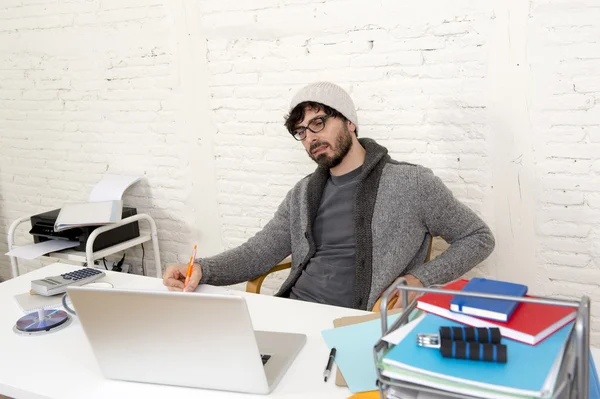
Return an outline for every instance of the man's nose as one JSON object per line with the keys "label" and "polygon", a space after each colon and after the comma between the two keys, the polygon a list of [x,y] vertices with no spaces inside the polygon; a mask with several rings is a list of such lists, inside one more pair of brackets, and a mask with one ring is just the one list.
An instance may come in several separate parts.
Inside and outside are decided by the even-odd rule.
{"label": "man's nose", "polygon": [[311,131],[312,130],[306,129],[306,138],[307,142],[311,143],[317,141],[318,139],[318,134]]}

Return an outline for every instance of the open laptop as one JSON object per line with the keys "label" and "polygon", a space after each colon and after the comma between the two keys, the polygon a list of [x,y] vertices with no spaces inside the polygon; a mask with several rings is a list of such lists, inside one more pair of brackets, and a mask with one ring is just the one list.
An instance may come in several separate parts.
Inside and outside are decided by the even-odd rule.
{"label": "open laptop", "polygon": [[71,286],[67,291],[96,358],[105,377],[112,379],[252,393],[267,394],[273,390],[306,342],[306,336],[302,334],[254,331],[244,297],[240,296],[173,292],[129,290],[125,289],[81,287]]}

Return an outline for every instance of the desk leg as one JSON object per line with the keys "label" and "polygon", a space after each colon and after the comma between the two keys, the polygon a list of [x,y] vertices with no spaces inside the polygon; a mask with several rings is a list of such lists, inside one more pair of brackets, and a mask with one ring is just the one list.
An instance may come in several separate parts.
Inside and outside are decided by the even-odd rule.
{"label": "desk leg", "polygon": [[[9,252],[13,249],[14,241],[14,235],[17,227],[21,224],[30,220],[30,216],[23,216],[12,223],[9,228],[7,240]],[[18,277],[19,275],[18,261],[16,257],[10,256],[11,265],[12,277]]]}
{"label": "desk leg", "polygon": [[155,226],[152,233],[152,236],[153,248],[155,259],[155,264],[156,276],[157,278],[162,279],[162,270],[160,256],[159,251],[158,238]]}

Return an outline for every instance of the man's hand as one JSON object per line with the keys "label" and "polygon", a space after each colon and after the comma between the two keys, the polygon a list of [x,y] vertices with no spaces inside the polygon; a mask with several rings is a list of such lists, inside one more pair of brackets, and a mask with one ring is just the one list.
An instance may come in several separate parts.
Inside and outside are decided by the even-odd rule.
{"label": "man's hand", "polygon": [[[167,268],[163,276],[163,284],[171,291],[181,292],[183,290],[187,272],[188,264],[180,264],[176,265],[172,265]],[[188,284],[186,288],[186,292],[191,292],[195,290],[198,285],[202,275],[201,265],[195,263],[193,266],[192,273]]]}
{"label": "man's hand", "polygon": [[[407,285],[413,287],[422,287],[424,286],[421,281],[412,275],[408,274],[408,275],[403,276],[407,282]],[[401,291],[398,291],[397,296],[398,297],[397,301],[392,308],[401,308],[403,307]],[[412,302],[420,293],[415,291],[408,291],[408,303]]]}

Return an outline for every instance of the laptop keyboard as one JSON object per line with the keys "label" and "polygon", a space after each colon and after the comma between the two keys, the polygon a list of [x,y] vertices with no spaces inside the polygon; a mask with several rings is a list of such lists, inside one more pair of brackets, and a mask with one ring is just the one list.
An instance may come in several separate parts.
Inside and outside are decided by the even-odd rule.
{"label": "laptop keyboard", "polygon": [[265,355],[261,354],[261,357],[263,366],[265,365],[270,358],[272,356],[268,355]]}

